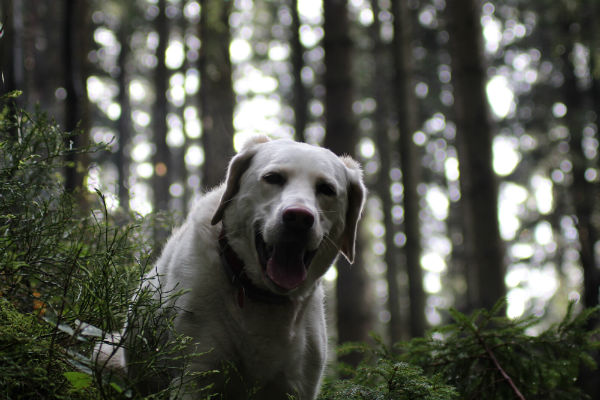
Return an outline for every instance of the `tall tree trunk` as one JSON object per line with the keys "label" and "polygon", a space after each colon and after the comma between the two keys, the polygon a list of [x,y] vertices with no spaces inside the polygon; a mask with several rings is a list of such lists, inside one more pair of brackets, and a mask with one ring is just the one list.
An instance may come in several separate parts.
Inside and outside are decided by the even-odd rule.
{"label": "tall tree trunk", "polygon": [[[373,87],[377,106],[373,117],[375,126],[375,138],[380,160],[380,168],[376,188],[382,203],[385,231],[385,241],[386,249],[384,257],[386,266],[386,278],[388,285],[388,291],[387,308],[390,315],[388,330],[391,344],[398,342],[402,337],[403,327],[400,309],[400,297],[398,279],[398,251],[395,245],[394,238],[396,231],[392,216],[393,200],[391,194],[391,185],[390,172],[392,165],[392,151],[393,145],[388,133],[390,128],[389,122],[390,118],[390,111],[388,106],[391,95],[388,89],[390,73],[388,61],[390,57],[389,46],[383,43],[380,36],[381,25],[377,16],[370,28],[370,36],[373,44],[374,68]],[[375,16],[379,15],[379,6],[377,0],[371,0],[371,6]]]}
{"label": "tall tree trunk", "polygon": [[123,18],[120,23],[118,31],[118,39],[121,46],[118,59],[119,73],[117,80],[119,91],[117,99],[121,107],[121,113],[117,122],[118,126],[118,147],[115,156],[115,162],[117,169],[118,176],[117,180],[117,194],[120,206],[127,212],[129,209],[129,192],[127,182],[129,175],[129,161],[126,154],[126,149],[129,144],[131,133],[131,108],[128,88],[127,67],[130,51],[128,40],[129,36],[128,22]]}
{"label": "tall tree trunk", "polygon": [[[166,14],[166,0],[159,0],[158,4],[159,12],[155,21],[155,27],[158,34],[158,45],[156,51],[157,64],[154,73],[155,102],[153,108],[153,114],[152,118],[154,139],[156,150],[153,157],[154,173],[152,180],[152,184],[154,195],[154,206],[155,210],[162,211],[169,209],[169,188],[171,181],[171,168],[170,151],[166,141],[167,131],[166,119],[168,108],[166,93],[168,88],[168,74],[165,59],[166,50],[169,38],[169,29]],[[157,233],[156,239],[160,241],[164,233]]]}
{"label": "tall tree trunk", "polygon": [[421,240],[419,218],[419,196],[417,190],[420,174],[420,160],[418,156],[418,150],[412,139],[414,133],[418,128],[418,110],[416,97],[414,93],[414,75],[412,59],[412,36],[409,11],[407,1],[395,0],[392,4],[392,12],[394,16],[394,61],[396,72],[396,96],[398,120],[400,135],[400,157],[402,173],[404,213],[404,225],[406,237],[405,252],[407,273],[409,282],[410,314],[410,333],[412,337],[423,336],[426,325],[425,316],[425,298],[420,260],[421,256]]}
{"label": "tall tree trunk", "polygon": [[[595,200],[597,192],[596,186],[585,179],[585,174],[588,164],[583,143],[583,133],[586,120],[584,101],[585,95],[579,87],[572,63],[570,58],[574,58],[573,40],[570,40],[562,57],[564,82],[563,86],[564,94],[564,101],[568,111],[566,116],[566,120],[569,128],[569,148],[573,167],[572,171],[573,179],[571,190],[572,199],[575,209],[576,223],[580,245],[579,254],[584,276],[584,306],[593,308],[599,304],[600,272],[595,260],[595,245],[598,239],[598,235],[592,222]],[[563,31],[568,38],[571,23],[565,22]]]}
{"label": "tall tree trunk", "polygon": [[[174,149],[173,153],[173,163],[175,179],[182,187],[182,193],[177,196],[175,204],[177,210],[185,215],[188,210],[189,198],[190,192],[187,185],[188,177],[188,172],[185,157],[186,150],[189,145],[189,140],[185,132],[185,109],[190,103],[191,98],[187,94],[183,103],[178,109],[177,113],[182,122],[183,140],[182,145]],[[187,18],[183,17],[185,4],[183,2],[179,5],[181,18],[176,22],[184,35],[189,32],[190,24]],[[185,76],[187,71],[191,66],[187,55],[178,72]],[[187,43],[184,45],[185,53],[188,54],[189,47]]]}
{"label": "tall tree trunk", "polygon": [[0,22],[2,25],[2,35],[0,38],[0,69],[2,94],[17,90],[17,85],[15,75],[15,68],[16,58],[19,57],[18,53],[18,47],[16,40],[14,21],[14,9],[13,0],[4,0],[0,6]]}
{"label": "tall tree trunk", "polygon": [[492,168],[492,129],[485,90],[486,78],[483,55],[482,30],[480,23],[480,2],[476,0],[447,2],[448,25],[454,99],[457,133],[457,146],[460,169],[461,199],[465,213],[465,231],[466,249],[470,275],[474,277],[475,293],[474,306],[490,308],[507,293],[504,284],[504,251],[499,232],[499,225],[497,216],[498,202],[497,179]]}
{"label": "tall tree trunk", "polygon": [[0,22],[2,25],[2,36],[0,39],[0,72],[1,76],[0,87],[0,93],[7,93],[16,90],[24,91],[20,98],[15,99],[15,103],[23,105],[28,104],[29,91],[25,81],[25,68],[24,64],[25,54],[25,37],[26,33],[36,28],[29,26],[25,30],[26,23],[24,20],[23,9],[27,7],[22,1],[8,0],[3,0],[0,5]]}
{"label": "tall tree trunk", "polygon": [[[600,6],[596,0],[586,0],[580,8],[581,30],[581,38],[583,43],[588,47],[589,53],[589,62],[590,86],[588,90],[588,96],[591,102],[591,109],[600,117],[600,65],[599,61],[600,53],[600,30],[597,26],[597,22],[600,17]],[[600,133],[596,132],[595,137],[600,139]],[[600,167],[600,157],[597,162],[597,167]]]}
{"label": "tall tree trunk", "polygon": [[292,0],[291,5],[292,23],[291,27],[292,35],[291,41],[292,53],[291,57],[292,61],[292,68],[294,80],[293,93],[294,123],[295,136],[296,140],[306,142],[305,131],[308,117],[307,108],[307,97],[306,90],[302,81],[302,70],[304,66],[304,48],[300,40],[300,23],[298,7],[298,0]]}
{"label": "tall tree trunk", "polygon": [[[572,26],[574,22],[567,9],[562,13],[561,30],[566,41],[565,50],[561,57],[564,80],[563,87],[564,102],[567,108],[566,120],[569,130],[569,148],[572,165],[572,174],[573,178],[569,192],[574,209],[579,242],[579,257],[583,272],[583,303],[586,308],[599,306],[600,276],[600,266],[596,260],[595,247],[600,235],[594,223],[598,191],[597,185],[586,180],[585,173],[590,164],[585,155],[583,138],[587,115],[591,107],[598,114],[600,105],[599,78],[594,76],[597,54],[598,39],[595,17],[599,9],[596,4],[588,4],[584,3],[580,8],[582,24],[582,41],[587,44],[590,52],[590,63],[591,83],[589,88],[584,89],[579,86],[575,71],[574,59],[576,59],[574,45],[581,39],[574,37]],[[584,391],[592,398],[599,398],[600,392],[596,371],[586,368],[581,370],[580,379]],[[598,328],[599,318],[594,316],[588,323],[589,329]],[[590,355],[600,364],[600,351],[597,350]]]}
{"label": "tall tree trunk", "polygon": [[231,74],[232,70],[229,49],[230,40],[229,17],[232,5],[230,1],[224,2],[220,0],[201,0],[200,39],[202,43],[200,50],[199,65],[201,83],[200,90],[200,104],[203,130],[202,139],[205,158],[202,172],[203,176],[203,187],[211,187],[217,185],[223,179],[229,160],[233,154],[233,125],[234,97]]}
{"label": "tall tree trunk", "polygon": [[[324,1],[324,43],[326,72],[325,73],[325,84],[326,94],[325,99],[326,133],[324,145],[338,154],[354,154],[358,138],[352,115],[353,92],[351,75],[352,67],[352,45],[349,37],[347,5],[345,0]],[[372,324],[372,313],[368,296],[368,278],[359,256],[351,268],[346,261],[340,258],[338,262],[337,295],[337,330],[339,343],[367,340]],[[360,359],[360,355],[351,354],[343,359],[351,365],[356,365]]]}
{"label": "tall tree trunk", "polygon": [[[17,38],[15,8],[12,0],[6,0],[0,4],[0,22],[2,25],[2,34],[0,38],[0,94],[2,95],[20,89],[17,82],[17,64],[20,64],[22,60],[22,49]],[[17,104],[23,104],[22,100],[17,98],[9,103],[10,111],[10,115],[17,115]],[[10,133],[13,138],[17,137],[18,133],[17,126],[10,127]]]}
{"label": "tall tree trunk", "polygon": [[[87,25],[88,17],[87,2],[82,2],[71,0],[64,0],[64,8],[63,51],[64,73],[64,85],[66,91],[65,108],[65,130],[72,134],[68,140],[68,146],[74,150],[86,146],[88,142],[87,136],[89,131],[88,104],[86,85],[86,70],[88,29]],[[87,170],[88,159],[85,155],[78,154],[74,151],[68,154],[66,158],[67,163],[65,185],[67,191],[72,192],[83,187],[83,183]],[[80,201],[84,201],[84,197],[80,195]]]}

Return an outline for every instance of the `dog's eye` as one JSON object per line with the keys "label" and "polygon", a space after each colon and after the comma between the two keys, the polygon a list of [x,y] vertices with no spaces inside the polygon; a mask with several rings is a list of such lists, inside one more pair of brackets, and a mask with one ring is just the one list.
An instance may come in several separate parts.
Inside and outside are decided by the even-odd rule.
{"label": "dog's eye", "polygon": [[329,183],[324,182],[317,184],[316,189],[317,193],[328,197],[332,197],[336,195],[336,191],[334,186]]}
{"label": "dog's eye", "polygon": [[282,174],[275,172],[269,172],[262,177],[263,180],[268,183],[268,184],[281,186],[285,184],[286,180],[286,179]]}

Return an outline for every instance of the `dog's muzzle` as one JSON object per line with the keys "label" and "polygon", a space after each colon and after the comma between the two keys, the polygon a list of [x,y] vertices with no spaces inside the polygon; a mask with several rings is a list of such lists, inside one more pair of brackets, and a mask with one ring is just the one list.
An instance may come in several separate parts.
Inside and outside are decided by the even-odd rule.
{"label": "dog's muzzle", "polygon": [[256,236],[255,241],[258,258],[260,263],[268,278],[281,289],[290,290],[297,288],[306,280],[308,268],[317,250],[308,249],[309,236],[315,220],[314,214],[306,208],[293,206],[287,208],[282,212],[281,219],[282,228],[280,235],[274,243],[266,243],[260,229],[256,229]]}

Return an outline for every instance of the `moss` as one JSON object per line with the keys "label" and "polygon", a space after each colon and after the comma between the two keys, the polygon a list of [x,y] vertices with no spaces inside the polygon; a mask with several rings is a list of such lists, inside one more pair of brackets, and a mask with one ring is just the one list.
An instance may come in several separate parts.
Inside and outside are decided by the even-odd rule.
{"label": "moss", "polygon": [[65,349],[57,348],[52,354],[50,353],[53,331],[50,325],[32,313],[28,314],[21,313],[5,299],[0,298],[0,398],[7,399],[89,399],[96,398],[94,391],[91,387],[83,387],[75,389],[66,378],[64,374],[73,371],[73,368],[64,357]]}

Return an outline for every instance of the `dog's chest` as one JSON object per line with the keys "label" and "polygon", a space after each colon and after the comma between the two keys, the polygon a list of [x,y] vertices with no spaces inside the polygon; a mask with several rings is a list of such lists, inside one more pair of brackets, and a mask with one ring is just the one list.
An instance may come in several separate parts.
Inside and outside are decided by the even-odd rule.
{"label": "dog's chest", "polygon": [[272,379],[282,372],[287,376],[298,376],[301,372],[302,361],[305,356],[304,345],[306,341],[305,334],[300,334],[290,338],[275,337],[271,335],[250,335],[246,336],[246,343],[239,348],[239,353],[245,372],[258,380],[264,381]]}
{"label": "dog's chest", "polygon": [[323,322],[321,309],[310,307],[295,311],[295,315],[284,308],[271,308],[267,311],[258,309],[253,309],[251,305],[249,308],[238,309],[234,331],[237,330],[235,345],[242,369],[254,378],[263,381],[271,379],[275,379],[279,376],[294,379],[301,378],[307,361],[317,357],[322,357],[320,346],[308,345],[320,341],[319,332],[324,331],[326,326],[320,326]]}
{"label": "dog's chest", "polygon": [[289,315],[282,311],[278,310],[265,313],[244,309],[239,310],[242,315],[238,320],[235,329],[239,331],[236,336],[242,340],[237,342],[237,349],[238,353],[245,364],[254,365],[261,361],[265,364],[265,368],[278,370],[285,364],[294,363],[302,354],[302,350],[305,346],[307,333],[305,328],[306,324],[302,321],[292,321]]}

